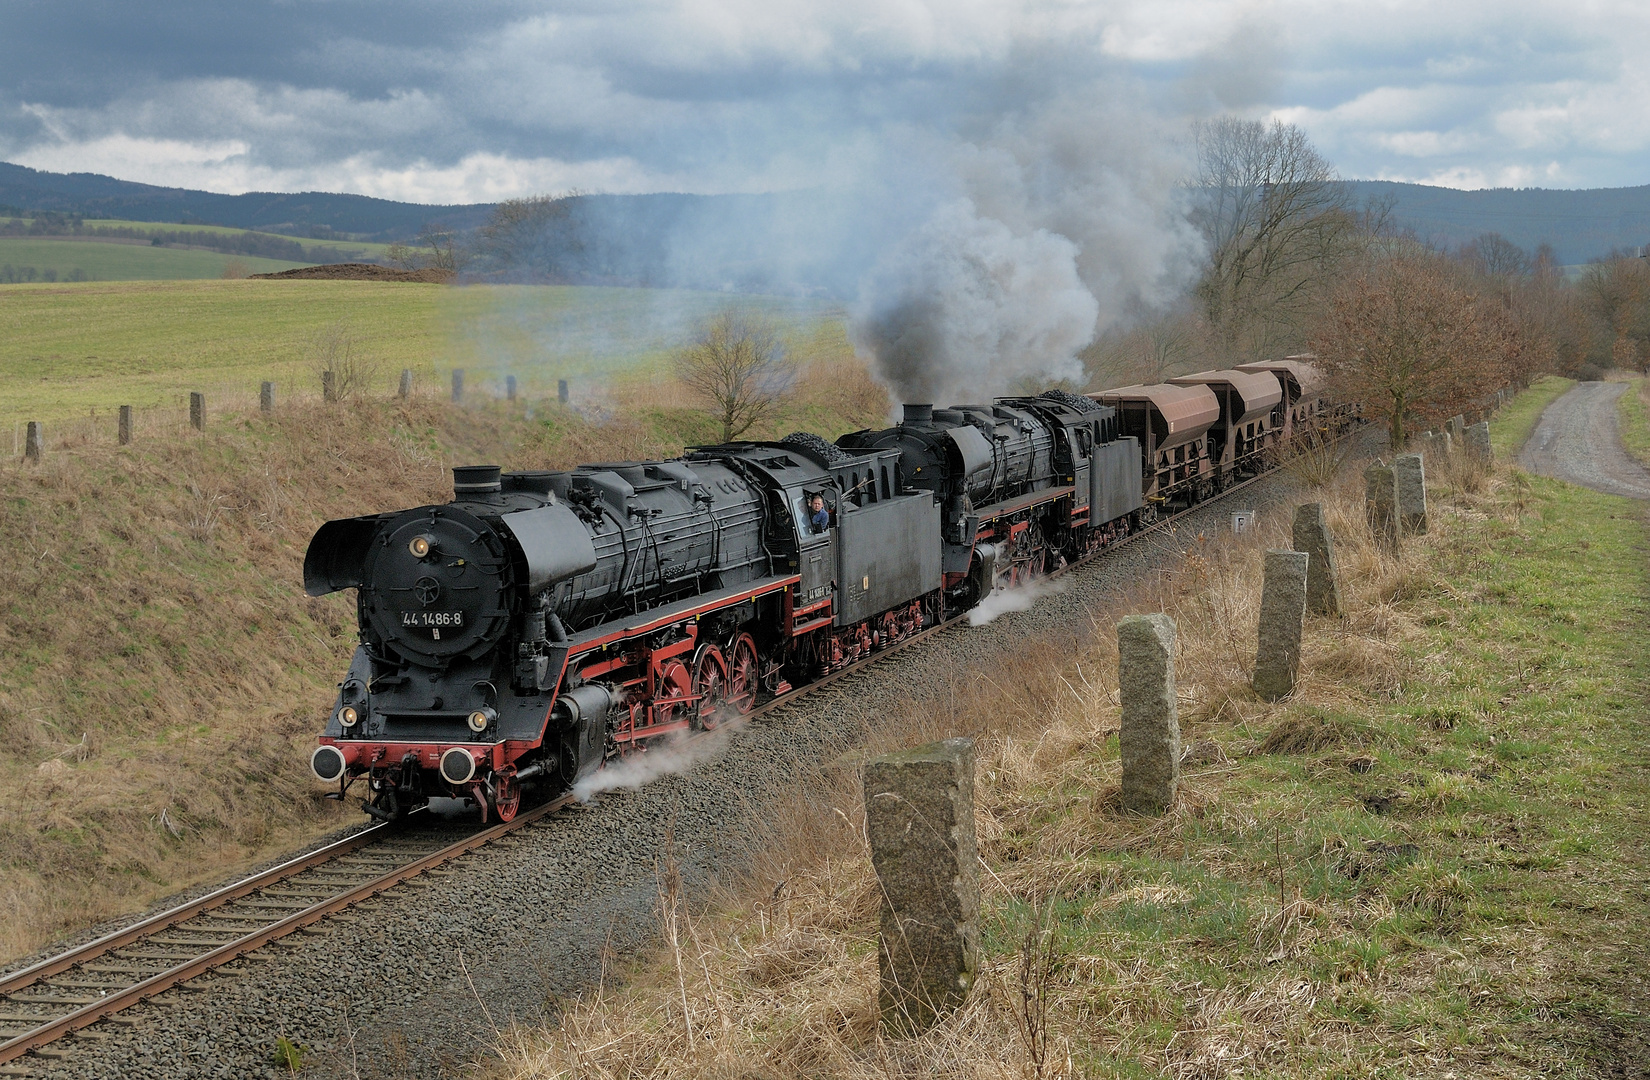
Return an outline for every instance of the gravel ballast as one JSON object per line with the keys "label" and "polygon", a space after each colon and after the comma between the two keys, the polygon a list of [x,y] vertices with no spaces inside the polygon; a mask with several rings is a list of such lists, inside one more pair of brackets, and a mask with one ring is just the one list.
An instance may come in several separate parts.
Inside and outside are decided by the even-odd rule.
{"label": "gravel ballast", "polygon": [[635,792],[613,791],[516,832],[511,837],[262,951],[260,958],[200,979],[121,1015],[129,1023],[96,1025],[94,1038],[65,1039],[66,1058],[22,1058],[33,1076],[91,1078],[134,1076],[164,1078],[289,1076],[269,1058],[280,1036],[310,1050],[305,1075],[328,1077],[455,1077],[513,1023],[542,1022],[561,997],[595,986],[608,958],[648,945],[656,936],[657,865],[671,838],[687,890],[701,895],[718,873],[736,872],[750,818],[767,792],[782,789],[859,745],[882,711],[1001,662],[1030,635],[1069,631],[1077,643],[1094,631],[1092,612],[1171,560],[1201,531],[1213,536],[1227,527],[1231,510],[1270,506],[1288,497],[1292,479],[1281,472],[1066,576],[1064,590],[1045,596],[1029,611],[1004,614],[983,627],[962,627],[934,636],[760,719],[732,737],[729,751],[685,775],[667,776]]}

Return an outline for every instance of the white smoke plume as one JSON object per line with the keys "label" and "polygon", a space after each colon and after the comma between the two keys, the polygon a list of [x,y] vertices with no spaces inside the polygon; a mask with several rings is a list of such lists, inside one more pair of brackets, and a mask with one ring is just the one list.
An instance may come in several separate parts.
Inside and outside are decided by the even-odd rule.
{"label": "white smoke plume", "polygon": [[1003,614],[1030,610],[1041,598],[1066,591],[1066,582],[1060,579],[1034,579],[1026,584],[1016,587],[995,589],[967,613],[968,621],[971,627],[985,626]]}
{"label": "white smoke plume", "polygon": [[638,749],[623,757],[608,762],[598,770],[575,783],[572,794],[581,802],[588,802],[602,792],[617,790],[636,790],[665,776],[684,775],[700,765],[720,757],[731,743],[733,738],[749,721],[736,716],[723,722],[712,731],[658,743],[646,749]]}
{"label": "white smoke plume", "polygon": [[1060,88],[1027,103],[1021,95],[975,137],[957,139],[926,164],[940,177],[936,186],[959,193],[933,205],[926,219],[884,253],[864,280],[853,313],[852,338],[900,400],[952,404],[984,400],[1028,382],[1084,381],[1079,354],[1097,333],[1138,312],[1168,304],[1196,277],[1202,240],[1187,219],[1179,179],[1187,171],[1172,127],[1121,85],[1096,79],[1079,90]]}

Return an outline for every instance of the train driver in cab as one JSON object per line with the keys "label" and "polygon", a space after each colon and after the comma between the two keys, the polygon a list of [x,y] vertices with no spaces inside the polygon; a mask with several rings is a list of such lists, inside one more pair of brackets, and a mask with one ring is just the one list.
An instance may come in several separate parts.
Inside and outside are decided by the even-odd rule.
{"label": "train driver in cab", "polygon": [[815,534],[822,534],[830,528],[831,522],[830,512],[826,507],[822,494],[816,493],[810,496],[808,504],[810,529]]}

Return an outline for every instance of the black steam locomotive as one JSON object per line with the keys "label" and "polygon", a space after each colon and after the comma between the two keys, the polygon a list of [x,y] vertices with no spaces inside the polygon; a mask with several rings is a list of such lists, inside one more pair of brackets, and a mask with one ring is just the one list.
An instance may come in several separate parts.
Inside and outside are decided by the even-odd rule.
{"label": "black steam locomotive", "polygon": [[[697,448],[672,461],[588,465],[564,472],[502,472],[496,465],[456,468],[451,503],[327,522],[311,540],[303,571],[310,596],[357,588],[360,642],[310,766],[316,776],[345,790],[366,776],[368,813],[389,820],[436,795],[466,796],[503,821],[516,815],[525,786],[563,790],[610,758],[678,732],[707,729],[971,607],[994,588],[1020,583],[1102,548],[1174,506],[1175,475],[1197,479],[1200,462],[1183,460],[1192,443],[1208,458],[1215,441],[1169,423],[1182,463],[1162,474],[1151,416],[1138,431],[1122,430],[1118,406],[1055,391],[948,409],[908,404],[900,425],[845,435],[834,445],[814,435]],[[1252,408],[1243,415],[1249,452],[1278,443],[1299,404],[1280,391],[1256,431]],[[1206,430],[1224,413],[1214,388],[1199,382],[1189,392],[1205,394]]]}

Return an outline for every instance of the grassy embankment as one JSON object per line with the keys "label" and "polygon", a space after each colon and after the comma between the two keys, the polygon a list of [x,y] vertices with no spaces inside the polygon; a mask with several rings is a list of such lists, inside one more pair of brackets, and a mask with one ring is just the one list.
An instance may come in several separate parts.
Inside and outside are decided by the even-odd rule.
{"label": "grassy embankment", "polygon": [[[1263,1076],[1633,1076],[1650,1054],[1650,995],[1640,951],[1650,931],[1646,852],[1650,656],[1641,643],[1650,608],[1650,561],[1642,506],[1505,469],[1486,479],[1458,464],[1435,469],[1431,531],[1390,558],[1369,541],[1356,467],[1320,495],[1337,538],[1347,616],[1308,623],[1301,684],[1290,702],[1267,705],[1247,690],[1264,547],[1287,546],[1287,512],[1272,511],[1252,537],[1204,544],[1151,589],[1096,613],[1093,636],[1026,641],[1012,662],[992,671],[956,670],[947,696],[887,717],[886,746],[966,732],[979,739],[978,818],[984,894],[982,971],[972,1002],[929,1037],[900,1043],[876,1037],[876,886],[863,845],[856,767],[839,762],[794,805],[770,808],[750,879],[701,916],[675,910],[667,937],[682,947],[645,956],[621,974],[626,985],[568,1005],[558,1028],[503,1033],[492,1075],[516,1077]],[[1115,619],[1156,609],[1177,619],[1185,769],[1179,806],[1159,820],[1119,813]],[[1547,382],[1520,398],[1491,425],[1501,454],[1517,444],[1561,384]]]}
{"label": "grassy embankment", "polygon": [[[206,393],[209,409],[254,407],[259,381],[274,380],[281,398],[318,393],[315,338],[337,325],[346,331],[375,391],[391,392],[402,368],[412,368],[422,386],[446,387],[453,367],[467,369],[467,390],[472,397],[502,396],[505,375],[516,374],[524,397],[555,396],[557,378],[569,378],[576,401],[611,408],[634,399],[628,384],[657,378],[672,348],[689,333],[693,322],[729,303],[723,294],[690,291],[556,287],[470,287],[342,281],[203,281],[0,286],[0,368],[9,376],[0,386],[0,431],[37,419],[46,423],[47,437],[82,430],[59,422],[97,416],[95,431],[112,431],[112,411],[122,404],[160,412],[156,423],[174,424],[192,389]],[[827,304],[751,297],[781,321],[802,359],[847,352],[840,319]]]}
{"label": "grassy embankment", "polygon": [[1625,450],[1645,464],[1650,467],[1650,378],[1637,377],[1630,380],[1627,388],[1618,399],[1619,430]]}
{"label": "grassy embankment", "polygon": [[[403,404],[388,398],[390,375],[369,399],[335,406],[285,396],[275,418],[215,413],[204,436],[187,433],[180,420],[146,429],[131,448],[114,447],[113,424],[53,437],[42,466],[0,463],[0,527],[14,554],[0,566],[0,846],[0,960],[20,955],[71,929],[139,908],[180,888],[284,851],[360,815],[323,800],[304,763],[353,641],[353,602],[347,595],[309,601],[301,590],[301,556],[314,527],[327,518],[448,499],[450,465],[482,461],[532,468],[678,453],[686,441],[715,441],[715,424],[644,354],[605,397],[612,415],[595,420],[538,399],[509,405],[472,390],[470,406],[455,407],[433,386]],[[195,304],[198,318],[168,321],[125,292],[111,292],[112,313],[73,295],[57,315],[93,326],[31,329],[103,354],[146,355],[156,369],[138,377],[110,363],[107,377],[125,393],[191,385],[213,373],[268,374],[267,365],[235,366],[267,334],[295,349],[305,329],[348,311],[358,327],[401,330],[402,293],[372,285],[300,290],[324,310],[307,313],[253,302],[283,292],[215,285],[138,291],[136,296]],[[801,373],[792,400],[754,436],[774,437],[803,426],[832,435],[885,417],[887,400],[850,354],[839,320],[797,318],[788,330]],[[112,401],[98,381],[78,386],[68,365],[42,358],[0,390],[0,401],[50,388],[51,400]],[[584,314],[589,335],[619,290],[540,294]],[[528,298],[517,292],[507,308],[481,306],[470,332],[486,334],[486,318],[526,318]],[[430,331],[435,304],[425,300],[423,344],[434,352],[452,340]],[[100,337],[124,332],[138,343],[111,349]],[[479,290],[457,290],[464,302],[479,304]],[[213,296],[232,298],[228,311],[210,307]],[[350,287],[369,299],[349,305]]]}

